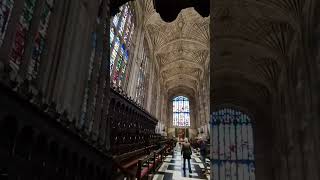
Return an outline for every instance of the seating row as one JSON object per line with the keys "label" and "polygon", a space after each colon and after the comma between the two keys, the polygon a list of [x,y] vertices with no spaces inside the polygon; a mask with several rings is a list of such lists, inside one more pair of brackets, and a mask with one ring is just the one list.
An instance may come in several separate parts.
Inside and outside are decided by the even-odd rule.
{"label": "seating row", "polygon": [[172,152],[173,146],[169,143],[167,143],[162,146],[158,149],[155,145],[146,147],[141,149],[137,150],[114,157],[116,163],[118,167],[118,171],[119,171],[128,179],[136,179],[141,180],[139,179],[147,178],[149,174],[156,172],[163,162],[165,157],[170,153]]}

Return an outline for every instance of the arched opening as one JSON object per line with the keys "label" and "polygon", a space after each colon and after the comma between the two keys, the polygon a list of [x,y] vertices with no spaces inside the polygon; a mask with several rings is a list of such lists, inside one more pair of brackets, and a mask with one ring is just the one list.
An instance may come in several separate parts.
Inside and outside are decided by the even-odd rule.
{"label": "arched opening", "polygon": [[249,115],[233,107],[225,107],[217,110],[212,113],[211,128],[211,149],[212,165],[212,173],[213,180],[228,179],[237,180],[235,179],[248,180],[255,180],[255,169],[254,146],[252,119]]}
{"label": "arched opening", "polygon": [[184,96],[175,96],[172,101],[172,105],[173,127],[175,127],[175,136],[179,138],[181,140],[185,138],[185,137],[189,137],[189,128],[191,124],[190,123],[190,103],[189,98],[188,98]]}

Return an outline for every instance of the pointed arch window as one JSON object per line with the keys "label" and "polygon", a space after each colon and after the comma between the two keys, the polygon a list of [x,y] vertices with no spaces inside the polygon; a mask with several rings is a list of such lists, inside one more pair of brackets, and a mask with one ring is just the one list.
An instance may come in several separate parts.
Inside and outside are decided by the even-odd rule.
{"label": "pointed arch window", "polygon": [[37,0],[30,0],[25,3],[24,2],[23,12],[19,19],[16,30],[15,35],[14,43],[13,44],[10,55],[10,64],[13,69],[18,70],[19,70],[22,60],[25,49],[26,42],[28,33],[30,29],[31,22],[34,14],[35,7]]}
{"label": "pointed arch window", "polygon": [[132,51],[131,42],[133,37],[132,36],[135,29],[134,18],[134,10],[130,2],[120,7],[120,12],[114,16],[111,21],[110,30],[110,69],[111,83],[116,86],[123,86],[126,81],[127,81],[128,77],[128,71],[127,73],[129,59],[132,54],[131,49]]}
{"label": "pointed arch window", "polygon": [[255,169],[254,152],[253,135],[252,122],[249,116],[240,111],[230,108],[223,108],[219,110],[214,112],[213,112],[211,124],[212,128],[212,135],[211,133],[212,145],[211,149],[212,157],[212,162],[213,180],[227,179],[234,180],[255,180]]}
{"label": "pointed arch window", "polygon": [[38,27],[38,30],[34,38],[34,42],[33,44],[32,51],[31,60],[28,67],[28,77],[31,81],[31,79],[36,79],[38,75],[39,71],[41,56],[43,52],[45,47],[45,43],[47,36],[47,32],[49,24],[49,21],[52,13],[54,2],[54,0],[46,0],[43,8],[41,14],[40,23]]}
{"label": "pointed arch window", "polygon": [[10,20],[11,15],[14,4],[14,0],[3,0],[1,1],[0,2],[0,35],[0,47],[1,47],[5,36],[9,20]]}
{"label": "pointed arch window", "polygon": [[173,126],[184,127],[189,127],[190,125],[190,109],[189,100],[187,97],[183,96],[178,96],[173,99]]}

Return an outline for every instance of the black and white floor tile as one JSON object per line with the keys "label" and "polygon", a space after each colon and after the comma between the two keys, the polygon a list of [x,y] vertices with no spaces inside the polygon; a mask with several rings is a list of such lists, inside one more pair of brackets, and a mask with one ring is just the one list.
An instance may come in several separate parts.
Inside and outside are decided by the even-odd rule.
{"label": "black and white floor tile", "polygon": [[[181,150],[178,144],[176,146],[172,155],[168,155],[156,174],[154,174],[153,179],[154,180],[175,180],[194,179],[196,180],[201,179],[206,180],[210,180],[210,174],[204,174],[204,166],[200,158],[200,154],[195,150],[193,150],[192,159],[190,160],[191,164],[192,173],[189,173],[187,163],[186,161],[186,169],[184,172],[183,167],[183,159],[181,155]],[[211,160],[207,159],[207,172],[210,172],[210,161]]]}

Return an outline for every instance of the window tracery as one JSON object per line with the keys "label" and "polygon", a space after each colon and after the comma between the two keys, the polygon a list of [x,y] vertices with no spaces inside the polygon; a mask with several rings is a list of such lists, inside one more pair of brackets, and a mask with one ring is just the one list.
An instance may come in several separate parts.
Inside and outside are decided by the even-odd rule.
{"label": "window tracery", "polygon": [[173,126],[184,127],[189,127],[190,125],[190,110],[189,99],[186,97],[182,96],[178,96],[173,99]]}
{"label": "window tracery", "polygon": [[142,53],[142,59],[139,68],[137,81],[136,98],[137,102],[142,105],[144,104],[147,90],[147,76],[148,64],[149,58],[148,60],[147,52],[145,48],[143,48]]}
{"label": "window tracery", "polygon": [[14,0],[4,0],[0,2],[0,35],[0,47],[1,47],[5,36],[8,24],[9,21],[11,16],[12,10],[14,6]]}
{"label": "window tracery", "polygon": [[134,18],[134,10],[130,4],[130,2],[120,7],[120,12],[114,16],[111,22],[110,29],[110,69],[111,83],[116,86],[123,86],[128,79],[128,71],[127,73],[129,59],[131,54],[132,54],[130,50],[132,49],[131,45],[132,37],[133,33],[135,29]]}
{"label": "window tracery", "polygon": [[211,150],[213,162],[212,164],[213,172],[213,180],[225,179],[234,180],[255,180],[255,171],[254,150],[253,137],[252,122],[249,116],[241,112],[231,108],[224,108],[217,111],[213,112],[212,119],[212,145]]}

